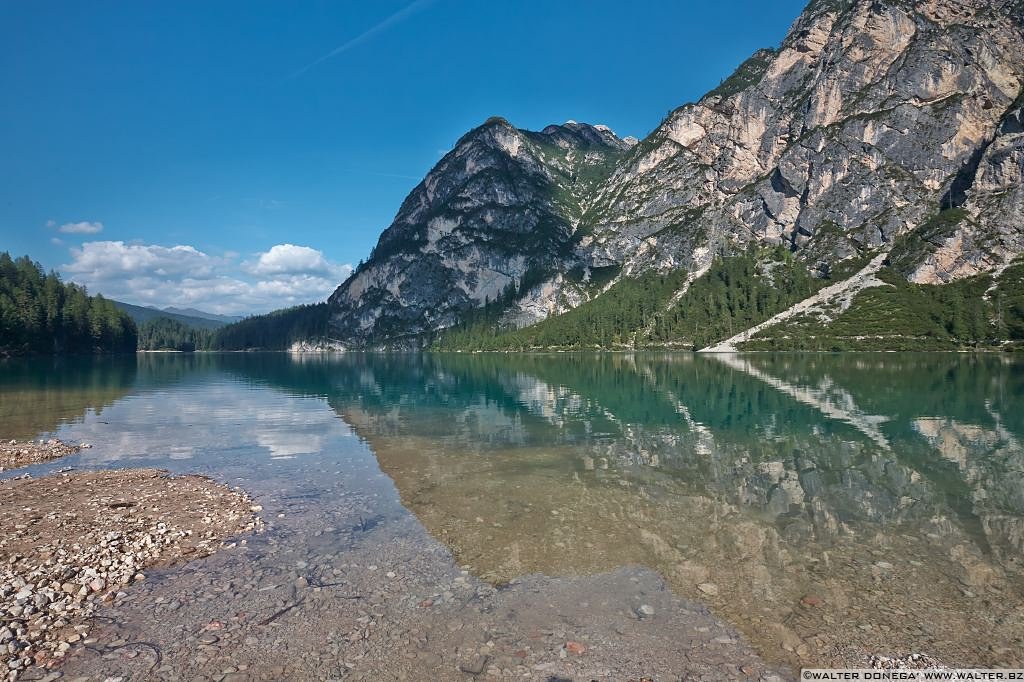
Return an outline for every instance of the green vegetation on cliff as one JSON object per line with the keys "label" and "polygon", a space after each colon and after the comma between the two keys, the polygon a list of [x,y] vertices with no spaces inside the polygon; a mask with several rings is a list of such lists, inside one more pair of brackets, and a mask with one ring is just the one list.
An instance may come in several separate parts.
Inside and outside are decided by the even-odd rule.
{"label": "green vegetation on cliff", "polygon": [[828,322],[809,315],[794,318],[766,330],[740,347],[746,350],[944,350],[1024,347],[1024,260],[1006,269],[995,281],[989,273],[941,285],[912,284],[892,269],[883,269],[877,276],[888,285],[865,289],[855,297],[851,306]]}
{"label": "green vegetation on cliff", "polygon": [[721,82],[719,86],[707,93],[702,99],[718,96],[725,98],[748,89],[760,83],[777,52],[774,48],[761,48],[748,58],[727,78]]}
{"label": "green vegetation on cliff", "polygon": [[101,296],[89,296],[85,288],[69,283],[63,283],[55,272],[45,273],[42,267],[27,257],[13,258],[4,251],[0,256],[0,355],[11,354],[106,353],[135,351],[137,330],[131,318]]}
{"label": "green vegetation on cliff", "polygon": [[953,236],[962,223],[971,221],[967,212],[960,208],[951,208],[936,213],[923,222],[918,228],[897,238],[889,257],[889,262],[895,270],[905,275],[909,275],[915,267],[947,239]]}
{"label": "green vegetation on cliff", "polygon": [[552,347],[569,348],[609,348],[634,344],[634,335],[652,321],[685,280],[686,272],[679,270],[663,275],[649,272],[636,278],[623,278],[597,297],[563,314],[551,317],[534,325],[516,330],[502,329],[495,319],[474,320],[448,331],[440,336],[433,345],[433,350],[523,350]]}
{"label": "green vegetation on cliff", "polygon": [[658,318],[650,337],[652,344],[686,345],[701,348],[722,340],[766,320],[812,294],[828,281],[813,278],[803,264],[795,260],[786,249],[780,247],[772,249],[751,250],[741,255],[717,258],[708,271],[694,282],[678,302]]}
{"label": "green vegetation on cliff", "polygon": [[[508,302],[496,301],[462,325],[442,334],[431,347],[435,350],[522,350],[556,348],[703,348],[755,326],[808,297],[826,285],[850,275],[850,268],[837,268],[833,278],[817,279],[784,248],[749,250],[742,254],[720,257],[673,302],[671,298],[685,286],[683,271],[620,279],[614,286],[577,308],[522,329],[503,329],[498,321]],[[895,350],[1024,349],[1024,260],[1019,260],[995,279],[989,273],[942,285],[910,284],[895,268],[884,268],[877,275],[887,286],[868,288],[856,295],[850,308],[826,317],[807,313],[770,327],[740,347],[745,350]]]}
{"label": "green vegetation on cliff", "polygon": [[782,247],[771,249],[752,249],[742,254],[717,258],[708,271],[694,281],[674,304],[671,298],[685,287],[686,271],[678,270],[663,274],[649,272],[635,278],[622,278],[606,291],[576,308],[531,326],[516,330],[503,329],[497,321],[504,304],[474,316],[464,324],[442,334],[433,344],[434,350],[522,350],[536,348],[703,347],[763,321],[813,293],[828,281],[814,279],[805,267]]}

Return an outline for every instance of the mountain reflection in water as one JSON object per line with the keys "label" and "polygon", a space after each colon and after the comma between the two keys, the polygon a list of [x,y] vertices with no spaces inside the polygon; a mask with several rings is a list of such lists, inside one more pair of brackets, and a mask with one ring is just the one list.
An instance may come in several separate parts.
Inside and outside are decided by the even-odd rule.
{"label": "mountain reflection in water", "polygon": [[546,356],[352,356],[331,365],[330,404],[361,438],[366,439],[408,508],[474,572],[498,584],[535,571],[551,575],[592,573],[638,562],[658,570],[680,595],[710,602],[718,614],[737,624],[770,657],[795,663],[842,657],[850,647],[927,652],[947,661],[992,665],[1020,660],[1023,630],[1021,559],[1024,548],[1024,452],[1019,441],[1024,415],[1022,366],[1001,357],[880,355],[808,356],[562,355]]}
{"label": "mountain reflection in water", "polygon": [[[297,421],[289,402],[294,396],[323,400],[372,451],[397,488],[403,505],[473,573],[499,585],[524,574],[579,575],[640,563],[661,573],[678,595],[707,602],[717,615],[737,625],[767,658],[793,664],[853,660],[852,651],[923,652],[958,665],[1021,665],[1024,648],[1024,362],[1003,356],[952,354],[741,355],[697,356],[691,354],[409,355],[212,354],[188,356],[141,356],[128,367],[112,361],[102,369],[35,368],[23,362],[0,363],[0,414],[6,418],[4,437],[70,428],[98,410],[152,390],[182,417],[148,431],[140,411],[135,440],[121,439],[140,452],[151,446],[189,457],[203,450],[204,431],[183,432],[173,424],[216,418],[250,434],[271,458],[296,459],[330,447],[326,427],[307,414]],[[220,394],[225,377],[265,397],[247,407],[236,392]]]}

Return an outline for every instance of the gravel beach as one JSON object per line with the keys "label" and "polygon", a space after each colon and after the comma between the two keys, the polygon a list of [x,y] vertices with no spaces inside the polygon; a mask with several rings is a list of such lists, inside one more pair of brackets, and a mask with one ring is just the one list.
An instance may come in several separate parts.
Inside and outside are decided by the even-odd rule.
{"label": "gravel beach", "polygon": [[0,472],[10,469],[28,466],[49,461],[77,453],[90,447],[88,444],[78,445],[66,443],[56,439],[29,441],[10,440],[0,442]]}
{"label": "gravel beach", "polygon": [[174,477],[155,469],[62,473],[39,479],[8,480],[0,483],[0,641],[0,663],[7,680],[16,680],[31,666],[54,667],[73,647],[91,644],[92,616],[100,603],[108,603],[125,594],[124,587],[145,580],[145,569],[163,567],[213,554],[227,538],[254,533],[262,524],[248,496],[200,476]]}

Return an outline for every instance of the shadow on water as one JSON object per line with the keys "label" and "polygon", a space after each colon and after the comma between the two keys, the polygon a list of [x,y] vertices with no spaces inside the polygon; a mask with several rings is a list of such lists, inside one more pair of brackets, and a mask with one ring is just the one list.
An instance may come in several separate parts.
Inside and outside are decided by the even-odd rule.
{"label": "shadow on water", "polygon": [[0,359],[0,437],[26,439],[53,432],[63,424],[79,421],[88,410],[100,414],[103,409],[129,393],[133,388],[137,372],[137,362],[134,356],[115,356],[113,357]]}

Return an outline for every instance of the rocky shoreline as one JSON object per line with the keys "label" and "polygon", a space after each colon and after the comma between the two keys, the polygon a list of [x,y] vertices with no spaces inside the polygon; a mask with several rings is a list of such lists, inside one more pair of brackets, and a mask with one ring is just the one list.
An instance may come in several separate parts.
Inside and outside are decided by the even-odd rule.
{"label": "rocky shoreline", "polygon": [[[62,473],[38,479],[0,481],[0,571],[0,662],[3,678],[12,682],[33,666],[53,668],[76,646],[93,644],[91,617],[101,604],[112,603],[126,595],[122,588],[145,579],[144,569],[171,565],[210,555],[223,546],[229,538],[258,531],[263,525],[248,495],[201,476],[173,476],[155,469],[139,469]],[[50,448],[51,453],[75,447],[57,443]]]}
{"label": "rocky shoreline", "polygon": [[29,441],[12,440],[0,442],[0,472],[7,470],[46,462],[66,456],[76,454],[82,450],[90,448],[90,444],[71,444],[52,438],[47,440]]}

